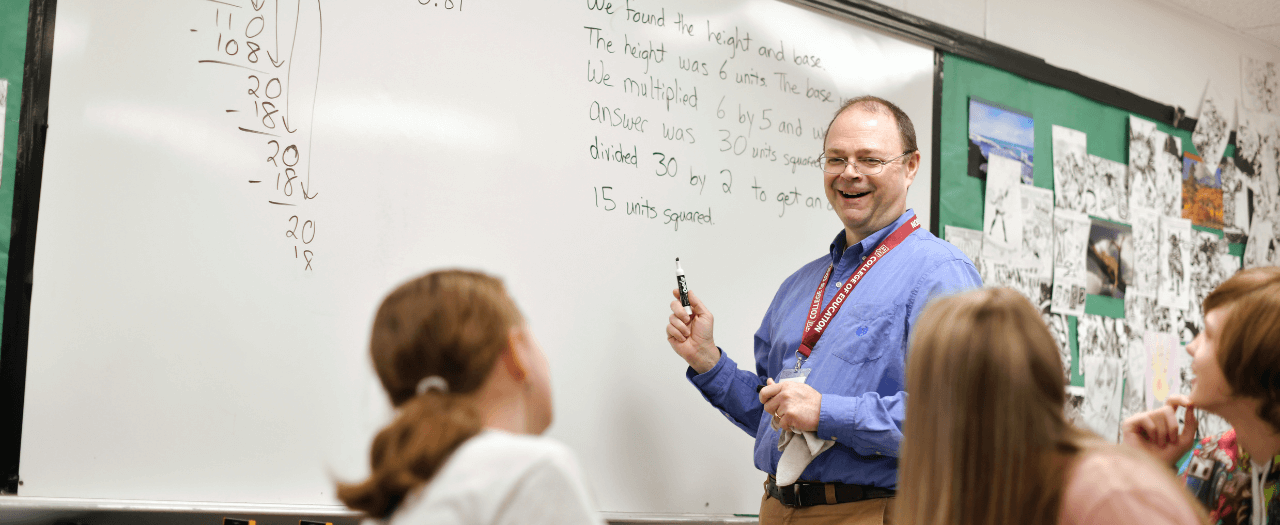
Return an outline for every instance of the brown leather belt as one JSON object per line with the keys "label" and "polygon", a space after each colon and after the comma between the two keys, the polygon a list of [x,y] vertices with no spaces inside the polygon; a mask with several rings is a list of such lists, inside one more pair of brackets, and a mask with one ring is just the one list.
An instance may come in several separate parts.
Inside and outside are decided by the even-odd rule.
{"label": "brown leather belt", "polygon": [[774,476],[770,475],[765,483],[766,493],[786,506],[799,508],[818,505],[847,503],[871,499],[895,497],[896,491],[872,486],[840,483],[824,483],[798,482],[792,485],[781,487],[777,485]]}

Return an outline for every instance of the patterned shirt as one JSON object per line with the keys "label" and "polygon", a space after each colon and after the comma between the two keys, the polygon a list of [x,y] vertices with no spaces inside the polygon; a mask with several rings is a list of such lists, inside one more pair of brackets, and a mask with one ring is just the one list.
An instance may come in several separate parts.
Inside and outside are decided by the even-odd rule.
{"label": "patterned shirt", "polygon": [[[1252,521],[1253,510],[1252,464],[1249,457],[1239,446],[1235,430],[1231,429],[1217,436],[1211,436],[1201,439],[1179,465],[1179,476],[1197,499],[1209,510],[1210,522],[1222,525],[1249,525]],[[1280,524],[1280,505],[1276,504],[1277,481],[1280,477],[1280,454],[1273,459],[1271,471],[1262,481],[1264,505],[1268,524]]]}

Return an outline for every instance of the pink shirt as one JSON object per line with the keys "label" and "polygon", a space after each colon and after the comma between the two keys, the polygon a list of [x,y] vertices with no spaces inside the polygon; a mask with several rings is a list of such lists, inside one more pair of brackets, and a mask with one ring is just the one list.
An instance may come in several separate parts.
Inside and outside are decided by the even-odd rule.
{"label": "pink shirt", "polygon": [[1109,446],[1087,451],[1070,473],[1063,495],[1059,521],[1059,525],[1090,524],[1118,524],[1141,523],[1145,525],[1168,524],[1190,525],[1202,523],[1195,512],[1186,489],[1175,481],[1172,471],[1163,469],[1153,463],[1129,456]]}

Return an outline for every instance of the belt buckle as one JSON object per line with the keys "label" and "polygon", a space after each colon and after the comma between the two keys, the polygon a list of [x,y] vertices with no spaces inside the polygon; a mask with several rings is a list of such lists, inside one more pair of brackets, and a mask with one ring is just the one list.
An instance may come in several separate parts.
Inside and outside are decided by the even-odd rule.
{"label": "belt buckle", "polygon": [[791,485],[790,488],[794,498],[794,507],[799,508],[806,506],[801,497],[800,485],[799,481]]}

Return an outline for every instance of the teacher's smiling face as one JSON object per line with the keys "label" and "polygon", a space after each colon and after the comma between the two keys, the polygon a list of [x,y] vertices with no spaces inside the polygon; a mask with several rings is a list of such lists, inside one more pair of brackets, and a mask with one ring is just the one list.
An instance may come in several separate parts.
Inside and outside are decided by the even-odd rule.
{"label": "teacher's smiling face", "polygon": [[[830,126],[824,148],[824,156],[845,158],[849,161],[843,172],[838,174],[824,172],[825,189],[828,200],[845,226],[847,244],[851,245],[890,224],[906,211],[906,194],[918,170],[920,156],[918,152],[905,153],[897,122],[890,110],[874,103],[861,103],[850,107],[837,116]],[[867,175],[879,164],[874,161],[889,161],[878,173]]]}

